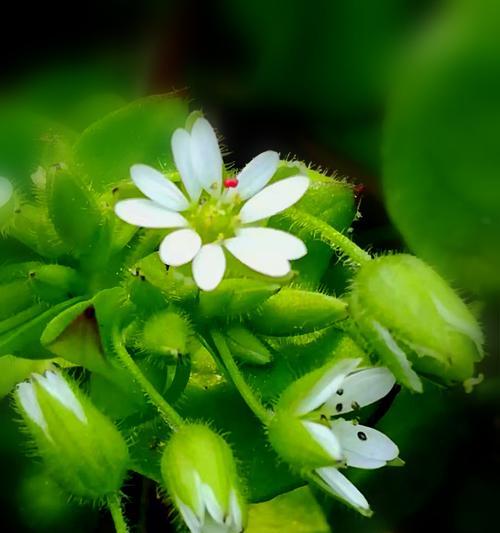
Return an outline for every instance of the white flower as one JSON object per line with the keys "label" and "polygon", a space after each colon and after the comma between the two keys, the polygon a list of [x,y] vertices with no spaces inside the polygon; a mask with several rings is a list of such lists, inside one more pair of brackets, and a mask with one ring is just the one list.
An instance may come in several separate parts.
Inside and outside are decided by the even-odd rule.
{"label": "white flower", "polygon": [[13,194],[13,187],[11,183],[8,179],[4,177],[0,177],[0,208],[7,204],[11,198]]}
{"label": "white flower", "polygon": [[191,533],[240,533],[243,529],[243,516],[235,489],[231,490],[229,497],[228,508],[224,509],[218,501],[211,487],[207,484],[202,482],[200,477],[196,471],[194,474],[197,498],[195,508],[191,508],[179,499],[176,501],[180,513]]}
{"label": "white flower", "polygon": [[[339,362],[321,377],[298,405],[296,415],[303,417],[319,410],[323,420],[328,420],[328,427],[322,423],[309,420],[302,420],[304,426],[319,445],[329,453],[334,460],[343,462],[348,466],[366,469],[380,468],[398,457],[399,451],[397,446],[384,434],[372,428],[338,417],[375,402],[387,395],[395,384],[395,379],[388,369],[380,367],[355,370],[361,361],[349,359]],[[318,468],[315,472],[323,486],[333,495],[346,501],[363,512],[369,512],[369,504],[361,492],[334,466]]]}
{"label": "white flower", "polygon": [[160,246],[160,257],[166,265],[179,266],[192,262],[193,277],[200,288],[209,291],[217,287],[224,275],[226,267],[225,248],[240,261],[257,272],[274,277],[282,277],[290,272],[290,260],[298,259],[307,253],[304,242],[287,232],[269,228],[251,226],[286,209],[297,202],[307,190],[309,183],[308,177],[298,175],[286,178],[266,187],[278,168],[279,155],[272,151],[263,152],[250,161],[236,177],[223,178],[223,161],[215,133],[207,119],[197,118],[190,133],[184,129],[175,130],[171,142],[174,159],[187,196],[160,172],[148,166],[139,164],[131,167],[131,178],[146,198],[127,199],[116,203],[115,212],[120,218],[131,224],[148,228],[180,228],[166,236]]}
{"label": "white flower", "polygon": [[58,373],[51,371],[47,371],[44,375],[34,374],[30,381],[20,383],[17,387],[16,392],[20,404],[31,421],[40,427],[43,431],[47,438],[51,438],[49,431],[47,422],[43,414],[38,396],[37,384],[54,399],[66,409],[71,412],[83,423],[87,423],[87,418],[80,402],[75,395],[73,391],[64,378]]}

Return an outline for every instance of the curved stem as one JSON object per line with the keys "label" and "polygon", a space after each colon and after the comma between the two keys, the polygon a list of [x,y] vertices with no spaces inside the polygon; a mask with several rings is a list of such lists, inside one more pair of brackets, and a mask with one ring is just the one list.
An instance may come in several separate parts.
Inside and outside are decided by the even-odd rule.
{"label": "curved stem", "polygon": [[292,207],[279,214],[293,223],[309,232],[314,236],[318,236],[320,240],[348,257],[354,263],[358,265],[362,265],[371,259],[371,255],[358,246],[345,235],[334,228],[327,223],[320,219],[303,211],[297,209]]}
{"label": "curved stem", "polygon": [[177,363],[174,377],[170,386],[166,392],[166,398],[171,402],[175,402],[181,395],[184,391],[189,381],[191,373],[191,361],[189,355],[187,356],[179,356]]}
{"label": "curved stem", "polygon": [[114,495],[109,497],[107,502],[113,521],[115,527],[116,533],[128,533],[129,531],[125,518],[123,514],[121,503],[121,498],[119,494]]}
{"label": "curved stem", "polygon": [[270,411],[264,407],[244,378],[234,360],[232,355],[222,334],[214,330],[210,333],[222,361],[233,383],[248,406],[259,419],[267,426],[272,416]]}
{"label": "curved stem", "polygon": [[149,381],[142,372],[123,344],[119,328],[116,324],[113,330],[113,346],[116,354],[124,366],[139,385],[152,404],[156,407],[159,413],[171,429],[175,430],[183,424],[183,419],[177,412],[163,397]]}

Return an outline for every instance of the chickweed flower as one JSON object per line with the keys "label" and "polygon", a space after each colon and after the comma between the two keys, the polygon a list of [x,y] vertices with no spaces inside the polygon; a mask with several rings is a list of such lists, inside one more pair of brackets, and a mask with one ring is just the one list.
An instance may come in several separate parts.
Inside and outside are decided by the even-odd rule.
{"label": "chickweed flower", "polygon": [[59,373],[54,371],[47,371],[44,375],[34,374],[30,380],[19,384],[14,394],[17,405],[38,452],[43,459],[54,478],[72,495],[79,498],[91,500],[101,500],[119,491],[124,479],[128,463],[128,451],[124,439],[112,423],[94,407],[82,393]]}
{"label": "chickweed flower", "polygon": [[363,514],[370,514],[370,507],[365,497],[338,469],[347,466],[366,469],[377,469],[398,457],[398,447],[386,436],[377,430],[360,424],[355,420],[347,420],[340,416],[350,413],[375,402],[387,395],[395,383],[395,379],[387,369],[379,367],[358,369],[360,359],[346,359],[324,368],[311,372],[294,383],[284,392],[276,408],[276,414],[270,426],[269,435],[271,442],[280,455],[299,470],[304,471],[329,493],[349,504]]}
{"label": "chickweed flower", "polygon": [[176,267],[192,262],[193,279],[202,290],[212,291],[223,278],[226,268],[225,249],[240,261],[257,272],[273,277],[282,277],[290,272],[290,260],[298,259],[306,254],[306,247],[300,239],[286,232],[256,225],[296,203],[305,193],[310,182],[307,177],[298,174],[267,186],[277,169],[280,157],[273,151],[266,151],[252,159],[238,175],[226,175],[222,157],[214,130],[205,118],[197,118],[190,132],[181,128],[174,132],[171,142],[175,163],[182,180],[183,191],[153,167],[140,164],[131,167],[132,181],[146,197],[129,199],[118,202],[115,207],[116,214],[126,222],[140,227],[176,229],[165,237],[160,246],[159,252],[163,263]]}
{"label": "chickweed flower", "polygon": [[188,424],[173,434],[165,449],[161,463],[162,475],[168,491],[181,516],[191,533],[240,533],[243,529],[246,518],[233,456],[230,448],[223,438],[202,424]]}

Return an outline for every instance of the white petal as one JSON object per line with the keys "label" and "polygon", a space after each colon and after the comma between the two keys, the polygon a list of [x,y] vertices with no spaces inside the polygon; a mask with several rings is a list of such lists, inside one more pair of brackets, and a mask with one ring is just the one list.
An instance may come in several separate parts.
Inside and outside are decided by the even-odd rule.
{"label": "white petal", "polygon": [[[347,460],[347,465],[365,468],[356,463],[356,459],[360,456],[369,460],[381,461],[385,463],[398,457],[399,451],[395,443],[388,437],[375,429],[348,421],[339,418],[331,423],[332,430],[339,440]],[[349,452],[355,453],[350,459]]]}
{"label": "white petal", "polygon": [[286,209],[297,202],[307,190],[309,183],[309,178],[302,176],[296,176],[284,179],[270,185],[248,200],[243,206],[239,214],[242,223],[250,223],[270,217]]}
{"label": "white petal", "polygon": [[185,187],[189,195],[193,201],[197,201],[199,199],[202,189],[200,183],[197,181],[192,163],[191,154],[191,136],[185,129],[177,129],[172,136],[171,143],[173,155],[176,167],[180,174]]}
{"label": "white petal", "polygon": [[236,190],[241,199],[245,200],[249,198],[265,187],[276,171],[279,163],[279,156],[277,152],[271,151],[266,151],[253,158],[242,170],[237,177],[239,183]]}
{"label": "white petal", "polygon": [[146,199],[127,199],[118,202],[115,206],[115,212],[117,216],[126,222],[133,225],[146,228],[169,228],[184,227],[188,224],[185,218],[177,212],[170,211],[150,200]]}
{"label": "white petal", "polygon": [[356,508],[358,508],[364,511],[369,511],[370,507],[366,499],[360,491],[342,474],[335,467],[324,467],[316,470],[317,473],[320,477],[327,485],[333,495],[347,502]]}
{"label": "white petal", "polygon": [[191,533],[201,533],[201,523],[199,519],[196,515],[191,508],[190,508],[181,501],[177,499],[177,506],[182,517],[184,521],[189,529]]}
{"label": "white petal", "polygon": [[364,369],[354,372],[347,376],[339,389],[331,397],[327,403],[327,408],[331,415],[347,413],[375,402],[386,396],[391,390],[395,383],[395,379],[391,372],[385,367],[378,367]]}
{"label": "white petal", "polygon": [[36,375],[34,376],[42,388],[65,407],[74,413],[77,418],[84,423],[87,423],[87,419],[82,406],[69,385],[61,375],[57,373],[48,371],[44,376]]}
{"label": "white petal", "polygon": [[279,277],[284,276],[289,273],[291,268],[288,260],[284,257],[273,251],[263,251],[256,240],[246,238],[242,236],[238,236],[224,241],[225,247],[240,261],[252,269],[262,274],[274,277]]}
{"label": "white petal", "polygon": [[339,388],[348,374],[357,367],[361,360],[359,359],[344,359],[336,363],[321,376],[308,393],[300,403],[296,411],[297,416],[304,415],[318,408],[326,402]]}
{"label": "white petal", "polygon": [[222,168],[223,162],[216,135],[212,127],[206,119],[202,118],[198,118],[194,124],[191,131],[191,159],[196,178],[203,188],[212,195],[219,196],[222,183]]}
{"label": "white petal", "polygon": [[201,246],[201,238],[193,229],[183,229],[174,232],[166,236],[161,243],[159,251],[160,257],[165,264],[173,266],[181,266],[191,261],[199,251]]}
{"label": "white petal", "polygon": [[0,176],[0,208],[4,206],[4,205],[8,203],[13,194],[13,187],[10,181],[6,178]]}
{"label": "white petal", "polygon": [[311,421],[302,421],[302,423],[314,439],[333,459],[338,461],[344,459],[342,449],[339,441],[333,432],[325,426]]}
{"label": "white petal", "polygon": [[172,211],[182,211],[188,208],[189,203],[177,186],[169,180],[161,173],[155,169],[149,166],[141,164],[136,164],[131,167],[130,171],[132,179],[141,192],[156,203]]}
{"label": "white petal", "polygon": [[222,246],[215,244],[207,244],[202,246],[195,258],[192,266],[193,276],[197,285],[203,290],[208,291],[215,289],[223,278],[226,266],[226,261]]}
{"label": "white petal", "polygon": [[307,254],[307,249],[302,240],[287,232],[270,228],[252,227],[242,228],[237,232],[237,236],[256,241],[255,247],[267,252],[274,252],[289,260],[298,259]]}
{"label": "white petal", "polygon": [[36,396],[35,390],[33,384],[30,382],[23,382],[18,385],[16,391],[20,404],[30,419],[43,430],[47,437],[49,437],[47,423],[42,412]]}
{"label": "white petal", "polygon": [[243,528],[243,516],[241,508],[235,491],[231,490],[229,503],[231,524],[236,532],[241,532]]}
{"label": "white petal", "polygon": [[207,484],[203,483],[201,489],[202,497],[205,507],[210,515],[215,521],[219,523],[223,523],[224,519],[224,513],[222,508],[217,500],[213,491],[211,487]]}

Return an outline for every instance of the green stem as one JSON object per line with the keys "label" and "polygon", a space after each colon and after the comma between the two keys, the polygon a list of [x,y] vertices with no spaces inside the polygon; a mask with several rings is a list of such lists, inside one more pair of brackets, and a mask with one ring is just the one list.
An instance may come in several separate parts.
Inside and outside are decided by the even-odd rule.
{"label": "green stem", "polygon": [[125,518],[123,514],[121,503],[121,498],[119,494],[114,495],[109,497],[107,503],[114,522],[116,533],[128,533],[129,531]]}
{"label": "green stem", "polygon": [[180,427],[183,423],[183,419],[177,412],[163,397],[149,381],[144,375],[134,360],[124,346],[122,340],[118,324],[113,329],[113,344],[116,354],[124,366],[141,388],[151,402],[156,408],[169,427],[174,431]]}
{"label": "green stem", "polygon": [[293,223],[309,232],[314,236],[317,236],[323,242],[350,258],[352,262],[360,266],[370,260],[371,256],[364,250],[358,246],[346,236],[322,220],[305,212],[292,207],[281,213],[280,216],[289,220]]}
{"label": "green stem", "polygon": [[268,425],[272,416],[270,411],[266,409],[250,387],[241,373],[228,347],[223,335],[217,331],[213,330],[211,335],[220,357],[233,383],[248,406],[264,425]]}

